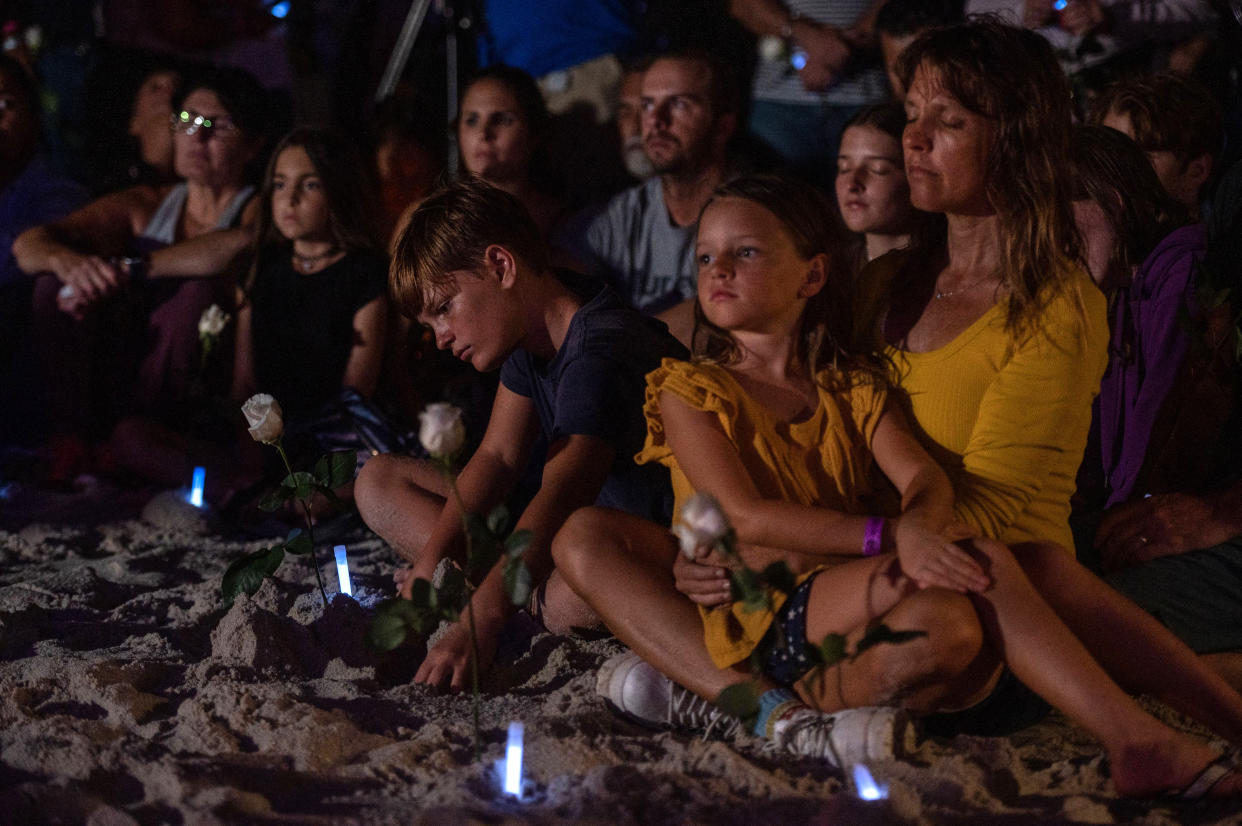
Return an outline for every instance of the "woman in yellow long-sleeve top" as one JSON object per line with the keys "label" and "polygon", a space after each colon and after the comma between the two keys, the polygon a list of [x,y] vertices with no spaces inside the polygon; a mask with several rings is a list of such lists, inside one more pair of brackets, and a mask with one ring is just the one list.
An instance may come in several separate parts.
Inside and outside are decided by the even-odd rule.
{"label": "woman in yellow long-sleeve top", "polygon": [[1081,268],[1069,178],[1056,163],[1070,152],[1069,90],[1057,74],[1007,89],[1042,72],[988,72],[992,61],[1012,62],[1016,56],[992,54],[995,40],[955,29],[919,39],[903,56],[908,124],[902,138],[912,201],[918,209],[945,215],[945,221],[906,250],[878,259],[862,274],[864,312],[895,363],[923,444],[950,474],[957,498],[956,516],[977,532],[1009,543],[1052,540],[1070,550],[1069,505],[1090,422],[1091,408],[1107,358],[1108,330],[1104,298]]}

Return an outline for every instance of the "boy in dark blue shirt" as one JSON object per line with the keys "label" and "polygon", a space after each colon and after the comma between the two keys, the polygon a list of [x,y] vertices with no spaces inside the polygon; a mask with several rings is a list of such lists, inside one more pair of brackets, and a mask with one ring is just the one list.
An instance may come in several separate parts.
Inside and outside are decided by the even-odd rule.
{"label": "boy in dark blue shirt", "polygon": [[[548,445],[539,488],[514,527],[533,531],[524,559],[542,593],[542,620],[554,632],[598,624],[592,612],[554,572],[549,543],[570,513],[594,502],[667,523],[673,503],[667,473],[633,463],[647,430],[642,411],[646,375],[666,357],[683,358],[688,355],[663,324],[633,310],[610,288],[571,274],[553,272],[542,236],[516,198],[479,180],[456,182],[424,201],[414,213],[394,252],[389,290],[401,311],[432,329],[437,345],[482,371],[501,369],[501,383],[482,442],[457,479],[461,506],[474,513],[487,513],[515,487],[540,434]],[[442,558],[462,559],[465,547],[460,508],[439,471],[429,463],[386,454],[368,461],[358,478],[354,495],[366,523],[413,564],[396,575],[402,595],[408,597],[415,578],[429,579]],[[464,623],[457,623],[432,647],[414,680],[459,689],[465,687],[471,643]],[[482,668],[491,662],[500,630],[511,612],[499,565],[487,575],[472,598]]]}

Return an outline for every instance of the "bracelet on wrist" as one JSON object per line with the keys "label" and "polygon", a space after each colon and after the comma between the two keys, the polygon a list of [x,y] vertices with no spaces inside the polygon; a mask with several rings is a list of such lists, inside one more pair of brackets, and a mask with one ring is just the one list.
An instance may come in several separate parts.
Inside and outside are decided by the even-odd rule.
{"label": "bracelet on wrist", "polygon": [[125,257],[116,259],[116,263],[121,266],[126,273],[131,284],[140,284],[146,281],[150,272],[150,257],[146,255],[135,257]]}
{"label": "bracelet on wrist", "polygon": [[862,552],[864,557],[871,557],[879,555],[882,550],[883,539],[884,517],[870,517],[865,524]]}

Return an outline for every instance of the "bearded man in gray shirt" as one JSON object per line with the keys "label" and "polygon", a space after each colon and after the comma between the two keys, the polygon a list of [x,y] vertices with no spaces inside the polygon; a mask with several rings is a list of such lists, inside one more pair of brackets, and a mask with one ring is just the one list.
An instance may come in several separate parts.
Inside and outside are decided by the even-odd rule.
{"label": "bearded man in gray shirt", "polygon": [[688,300],[696,291],[695,238],[699,213],[715,188],[726,178],[726,147],[737,126],[736,87],[728,73],[706,52],[677,52],[658,57],[644,74],[641,94],[643,146],[657,174],[646,182],[617,194],[588,228],[585,241],[593,270],[611,279],[619,291],[638,309],[665,319],[675,336],[687,343],[693,322]]}

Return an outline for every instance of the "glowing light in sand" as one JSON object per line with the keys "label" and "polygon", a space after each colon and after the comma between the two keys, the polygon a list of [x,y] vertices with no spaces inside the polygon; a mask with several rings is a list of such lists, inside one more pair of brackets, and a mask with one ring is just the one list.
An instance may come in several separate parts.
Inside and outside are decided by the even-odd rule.
{"label": "glowing light in sand", "polygon": [[205,483],[205,467],[199,466],[194,468],[193,472],[191,489],[188,495],[187,500],[190,504],[198,508],[203,508],[203,494]]}
{"label": "glowing light in sand", "polygon": [[865,765],[857,762],[853,767],[853,775],[858,794],[861,799],[870,801],[883,799],[887,798],[888,787],[877,784],[873,777]]}
{"label": "glowing light in sand", "polygon": [[340,593],[352,596],[352,587],[349,572],[345,545],[337,545],[334,547],[335,559],[339,582],[339,591]]}
{"label": "glowing light in sand", "polygon": [[522,759],[524,727],[521,722],[514,721],[509,724],[508,731],[508,738],[504,762],[503,791],[508,794],[520,797],[522,788]]}

